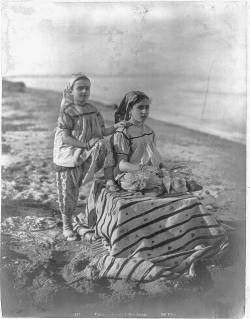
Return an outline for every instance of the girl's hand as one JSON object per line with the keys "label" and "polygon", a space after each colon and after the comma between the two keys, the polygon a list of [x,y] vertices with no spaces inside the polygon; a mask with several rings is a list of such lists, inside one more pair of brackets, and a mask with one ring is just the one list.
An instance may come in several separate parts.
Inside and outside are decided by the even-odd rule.
{"label": "girl's hand", "polygon": [[70,86],[71,85],[66,85],[63,91],[63,98],[67,99],[67,98],[71,97],[72,93]]}
{"label": "girl's hand", "polygon": [[156,175],[157,175],[161,178],[165,177],[164,176],[164,170],[162,170],[159,168],[157,168],[156,171]]}
{"label": "girl's hand", "polygon": [[88,143],[89,147],[91,148],[101,139],[99,138],[92,138]]}
{"label": "girl's hand", "polygon": [[113,125],[114,129],[115,129],[128,126],[128,123],[130,122],[126,121],[121,121]]}

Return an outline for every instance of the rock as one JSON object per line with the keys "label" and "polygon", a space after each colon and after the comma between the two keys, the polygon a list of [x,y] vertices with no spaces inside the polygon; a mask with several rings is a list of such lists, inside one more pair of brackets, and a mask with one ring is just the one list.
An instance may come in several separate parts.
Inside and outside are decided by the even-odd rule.
{"label": "rock", "polygon": [[21,193],[18,193],[15,195],[13,197],[14,200],[21,200],[26,198],[25,194],[23,192],[19,192]]}
{"label": "rock", "polygon": [[35,166],[31,164],[32,165],[28,165],[25,167],[25,171],[31,171],[35,169]]}
{"label": "rock", "polygon": [[33,195],[32,193],[33,196],[32,196],[34,200],[42,201],[44,198],[43,199],[44,194],[39,192],[33,191]]}
{"label": "rock", "polygon": [[214,210],[214,207],[211,205],[207,205],[204,207],[208,210]]}
{"label": "rock", "polygon": [[44,175],[47,176],[48,172],[46,169],[39,169],[38,171],[39,173]]}
{"label": "rock", "polygon": [[44,161],[43,160],[42,167],[47,167],[48,165],[48,163]]}
{"label": "rock", "polygon": [[22,185],[15,185],[14,188],[18,191],[22,192],[24,190],[24,186]]}
{"label": "rock", "polygon": [[15,82],[9,81],[5,79],[3,79],[2,82],[2,88],[4,91],[25,92],[26,87],[24,82]]}
{"label": "rock", "polygon": [[51,199],[50,199],[46,199],[42,201],[43,206],[44,205],[49,206],[54,203],[53,202]]}
{"label": "rock", "polygon": [[9,144],[5,143],[2,143],[2,153],[6,153],[10,152],[11,148]]}

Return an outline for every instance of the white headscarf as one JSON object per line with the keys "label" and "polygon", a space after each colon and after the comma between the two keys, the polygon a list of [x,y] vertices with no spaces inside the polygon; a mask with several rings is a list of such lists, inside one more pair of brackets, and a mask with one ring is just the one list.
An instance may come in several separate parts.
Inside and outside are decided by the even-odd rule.
{"label": "white headscarf", "polygon": [[63,109],[71,104],[75,103],[74,102],[72,94],[72,90],[75,83],[77,81],[81,79],[89,80],[90,81],[88,77],[84,74],[82,73],[78,73],[73,75],[72,76],[68,81],[63,91],[63,97],[61,103],[60,108]]}

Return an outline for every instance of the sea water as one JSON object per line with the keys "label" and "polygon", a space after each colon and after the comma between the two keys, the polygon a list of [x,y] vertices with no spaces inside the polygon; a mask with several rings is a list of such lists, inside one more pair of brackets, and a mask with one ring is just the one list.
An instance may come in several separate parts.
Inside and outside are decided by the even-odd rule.
{"label": "sea water", "polygon": [[[152,98],[150,113],[150,117],[170,123],[215,135],[223,138],[238,142],[245,143],[246,139],[246,95],[244,91],[224,90],[219,83],[211,80],[209,84],[205,78],[195,78],[184,76],[166,76],[154,75],[134,76],[90,76],[92,84],[91,93],[92,99],[107,103],[119,103],[125,93],[131,90],[142,90]],[[7,79],[14,81],[23,81],[29,87],[53,90],[62,92],[64,87],[67,82],[68,76],[49,76],[47,77],[29,76],[23,77],[12,77]]]}

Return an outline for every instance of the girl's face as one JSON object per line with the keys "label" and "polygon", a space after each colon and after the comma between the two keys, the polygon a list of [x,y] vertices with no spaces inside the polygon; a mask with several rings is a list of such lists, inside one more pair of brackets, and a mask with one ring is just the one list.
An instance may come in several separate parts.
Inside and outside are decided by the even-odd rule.
{"label": "girl's face", "polygon": [[77,104],[83,104],[88,100],[90,93],[90,87],[91,85],[89,80],[85,79],[80,79],[76,81],[73,86],[72,93],[74,99],[74,103]]}
{"label": "girl's face", "polygon": [[131,118],[139,122],[144,122],[147,118],[149,114],[149,99],[145,98],[145,99],[141,101],[133,106],[130,112],[131,116]]}

